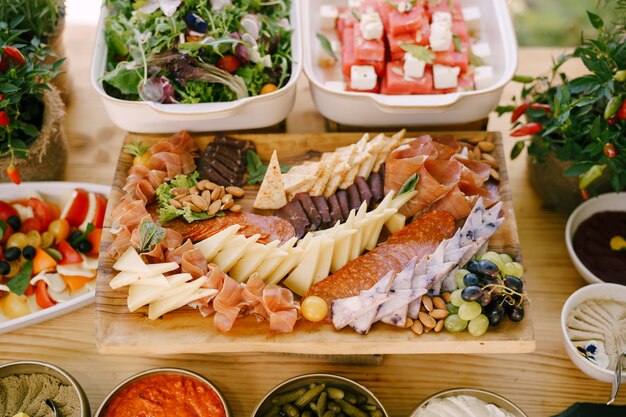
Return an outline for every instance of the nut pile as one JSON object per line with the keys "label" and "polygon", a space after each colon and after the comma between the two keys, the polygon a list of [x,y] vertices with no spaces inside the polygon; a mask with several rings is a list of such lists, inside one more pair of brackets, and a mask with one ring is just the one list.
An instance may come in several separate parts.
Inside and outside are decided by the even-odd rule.
{"label": "nut pile", "polygon": [[491,166],[490,175],[495,181],[500,181],[500,176],[498,171],[499,165],[496,159],[492,154],[496,146],[494,142],[495,136],[489,133],[486,137],[479,135],[468,138],[461,141],[461,144],[467,148],[469,159],[479,161],[487,164]]}
{"label": "nut pile", "polygon": [[442,293],[441,296],[436,296],[432,297],[425,295],[422,299],[422,304],[418,316],[418,320],[409,320],[407,324],[415,334],[419,335],[433,331],[437,333],[441,332],[444,327],[444,323],[449,314],[446,304],[449,301],[450,293]]}
{"label": "nut pile", "polygon": [[243,197],[245,192],[242,188],[234,186],[224,187],[205,179],[198,182],[198,184],[190,188],[182,187],[177,187],[170,190],[170,193],[175,197],[168,202],[176,208],[182,208],[188,205],[193,212],[205,212],[211,216],[215,215],[221,211],[229,210],[232,212],[241,212],[243,207],[234,200]]}

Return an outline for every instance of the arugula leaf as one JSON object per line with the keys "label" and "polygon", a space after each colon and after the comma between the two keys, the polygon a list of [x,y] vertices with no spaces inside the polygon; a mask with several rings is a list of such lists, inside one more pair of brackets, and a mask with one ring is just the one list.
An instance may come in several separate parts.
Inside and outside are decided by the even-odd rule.
{"label": "arugula leaf", "polygon": [[404,43],[399,45],[403,50],[407,52],[417,59],[425,62],[428,64],[434,64],[435,54],[431,50],[423,46],[416,45],[412,44]]}
{"label": "arugula leaf", "polygon": [[153,247],[160,243],[165,237],[165,230],[157,224],[153,222],[143,222],[140,226],[140,242],[139,253],[147,252],[151,251]]}
{"label": "arugula leaf", "polygon": [[410,192],[414,190],[419,180],[419,173],[415,173],[409,177],[405,182],[401,188],[398,193],[398,196],[402,195],[408,192]]}
{"label": "arugula leaf", "polygon": [[455,49],[456,52],[462,52],[463,50],[463,46],[461,38],[457,35],[453,35],[453,42]]}
{"label": "arugula leaf", "polygon": [[11,291],[15,294],[19,296],[23,295],[27,288],[32,274],[33,266],[33,261],[29,259],[22,267],[21,271],[10,280],[7,285]]}
{"label": "arugula leaf", "polygon": [[318,32],[317,36],[323,48],[329,56],[330,56],[336,61],[338,60],[336,55],[332,47],[332,45],[330,41],[323,35],[319,33]]}
{"label": "arugula leaf", "polygon": [[6,232],[7,225],[5,221],[4,220],[0,220],[0,238],[1,240],[4,236],[4,235]]}
{"label": "arugula leaf", "polygon": [[139,87],[143,79],[142,73],[138,68],[128,69],[125,65],[121,64],[112,71],[105,74],[102,78],[103,81],[118,89],[123,94],[139,95]]}

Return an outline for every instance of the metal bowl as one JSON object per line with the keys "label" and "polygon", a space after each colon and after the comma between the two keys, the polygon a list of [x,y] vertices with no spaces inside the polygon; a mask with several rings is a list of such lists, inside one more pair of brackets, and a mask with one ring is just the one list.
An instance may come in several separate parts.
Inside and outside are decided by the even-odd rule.
{"label": "metal bowl", "polygon": [[156,368],[147,370],[134,375],[126,379],[116,386],[105,398],[93,416],[96,417],[103,416],[111,400],[125,387],[134,382],[149,376],[160,375],[182,375],[196,379],[207,385],[215,391],[224,406],[226,417],[232,417],[232,416],[225,398],[219,390],[210,380],[199,374],[188,370],[177,368]]}
{"label": "metal bowl", "polygon": [[90,417],[91,413],[88,398],[77,380],[64,370],[54,365],[48,363],[35,361],[17,361],[3,364],[0,365],[0,377],[6,377],[12,375],[25,375],[38,373],[52,376],[58,378],[65,385],[72,386],[79,400],[81,417]]}
{"label": "metal bowl", "polygon": [[510,413],[515,417],[528,417],[516,404],[499,395],[489,391],[479,389],[465,388],[457,388],[455,389],[451,389],[439,392],[423,400],[413,411],[410,415],[410,417],[414,417],[420,409],[426,405],[427,403],[436,398],[445,398],[454,396],[465,395],[471,396],[491,404],[493,404]]}
{"label": "metal bowl", "polygon": [[349,389],[357,393],[364,395],[368,398],[369,402],[379,407],[385,417],[390,417],[382,404],[372,392],[362,384],[342,376],[330,374],[323,374],[308,374],[295,377],[281,383],[268,392],[262,400],[257,405],[252,413],[252,417],[260,417],[264,415],[272,405],[271,398],[276,395],[291,391],[302,387],[312,383],[323,383],[343,389]]}

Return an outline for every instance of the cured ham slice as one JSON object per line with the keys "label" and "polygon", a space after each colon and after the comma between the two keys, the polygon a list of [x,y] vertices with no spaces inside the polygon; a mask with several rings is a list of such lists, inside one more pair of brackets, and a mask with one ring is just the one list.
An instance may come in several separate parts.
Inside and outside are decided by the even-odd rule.
{"label": "cured ham slice", "polygon": [[464,193],[460,191],[459,186],[455,186],[452,190],[441,199],[429,208],[436,211],[445,211],[453,215],[457,220],[465,218],[470,214],[472,206],[468,198]]}
{"label": "cured ham slice", "polygon": [[270,327],[270,331],[279,332],[291,332],[293,329],[298,318],[298,310],[293,298],[293,294],[290,290],[278,286],[272,285],[264,288],[262,302],[269,315]]}
{"label": "cured ham slice", "polygon": [[234,324],[242,308],[241,303],[242,299],[243,287],[236,281],[226,275],[222,287],[213,300],[213,308],[215,309],[214,324],[219,331],[226,332],[230,330]]}

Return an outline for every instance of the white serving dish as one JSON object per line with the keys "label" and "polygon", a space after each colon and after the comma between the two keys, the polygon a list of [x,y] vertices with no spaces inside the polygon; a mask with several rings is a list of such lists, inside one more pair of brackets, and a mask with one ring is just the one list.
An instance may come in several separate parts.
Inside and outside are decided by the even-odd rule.
{"label": "white serving dish", "polygon": [[517,405],[498,394],[486,390],[470,388],[455,388],[436,393],[425,399],[411,412],[410,417],[416,416],[418,412],[426,406],[431,400],[458,396],[463,395],[474,397],[478,399],[497,406],[516,417],[528,417]]}
{"label": "white serving dish", "polygon": [[103,87],[101,78],[104,74],[106,66],[107,48],[105,39],[104,22],[107,15],[107,9],[105,4],[101,7],[101,11],[91,69],[91,81],[94,88],[101,97],[107,112],[113,123],[124,130],[141,133],[171,133],[183,130],[192,131],[219,131],[256,129],[274,125],[285,119],[290,112],[295,102],[297,82],[302,70],[302,46],[300,26],[298,22],[299,0],[294,0],[292,4],[291,17],[291,24],[294,29],[292,33],[292,74],[287,84],[275,92],[229,102],[189,104],[165,104],[150,102],[120,100],[107,95]]}
{"label": "white serving dish", "polygon": [[[626,302],[626,286],[610,283],[596,283],[581,288],[575,292],[568,298],[563,307],[561,314],[561,327],[564,345],[568,355],[573,363],[582,371],[590,377],[603,382],[609,383],[613,382],[615,372],[601,367],[584,358],[578,351],[567,335],[567,319],[572,310],[585,301],[596,298],[611,299]],[[626,373],[622,370],[622,381],[626,381]]]}
{"label": "white serving dish", "polygon": [[[10,201],[30,196],[37,193],[44,197],[45,200],[59,204],[62,209],[62,204],[69,199],[74,189],[79,188],[109,196],[111,187],[103,185],[77,182],[25,182],[18,186],[5,183],[0,185],[0,200]],[[5,333],[55,318],[93,303],[95,299],[95,289],[84,294],[78,296],[70,300],[16,319],[8,319],[0,310],[0,334]]]}
{"label": "white serving dish", "polygon": [[476,121],[486,117],[493,111],[499,102],[504,87],[512,78],[517,68],[517,43],[512,23],[506,2],[499,0],[460,0],[463,7],[475,6],[480,9],[482,16],[479,42],[488,42],[491,50],[491,59],[489,63],[494,68],[494,83],[491,87],[476,91],[453,93],[441,95],[422,95],[400,96],[341,91],[330,88],[324,84],[329,81],[337,81],[341,79],[341,66],[339,62],[335,69],[328,70],[320,67],[316,62],[321,46],[315,35],[320,32],[331,40],[337,40],[336,31],[320,31],[320,4],[343,6],[348,4],[348,0],[303,0],[302,14],[303,36],[304,45],[308,46],[304,58],[304,70],[310,82],[312,97],[319,111],[327,118],[341,124],[356,126],[424,126],[461,124]]}
{"label": "white serving dish", "polygon": [[582,222],[598,212],[609,211],[626,211],[626,193],[608,193],[589,199],[576,208],[570,215],[567,222],[565,230],[565,241],[569,255],[576,269],[588,283],[603,283],[604,281],[599,278],[588,269],[580,260],[576,254],[572,243],[575,232]]}

